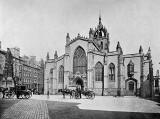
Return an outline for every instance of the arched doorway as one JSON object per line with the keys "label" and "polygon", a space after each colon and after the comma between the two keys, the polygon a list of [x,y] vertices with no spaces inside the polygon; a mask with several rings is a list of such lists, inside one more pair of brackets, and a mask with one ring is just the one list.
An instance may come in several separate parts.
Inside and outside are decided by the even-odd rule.
{"label": "arched doorway", "polygon": [[128,83],[128,87],[129,91],[132,91],[133,93],[134,89],[134,83],[135,82],[131,81]]}
{"label": "arched doorway", "polygon": [[79,77],[78,77],[74,80],[76,81],[76,85],[81,87],[81,90],[84,90],[84,85],[83,80]]}
{"label": "arched doorway", "polygon": [[136,95],[137,91],[137,80],[133,78],[130,78],[125,81],[126,82],[125,86],[126,84],[126,95],[131,96]]}

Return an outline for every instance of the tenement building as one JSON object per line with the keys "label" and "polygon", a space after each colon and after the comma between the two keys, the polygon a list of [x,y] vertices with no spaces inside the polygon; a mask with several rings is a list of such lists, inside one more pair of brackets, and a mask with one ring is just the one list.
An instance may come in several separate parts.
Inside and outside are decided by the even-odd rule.
{"label": "tenement building", "polygon": [[4,72],[5,64],[6,57],[4,56],[6,56],[6,52],[1,49],[1,40],[0,43],[0,83],[1,81],[0,85],[1,83],[0,87],[2,84],[2,80],[4,76]]}
{"label": "tenement building", "polygon": [[13,69],[12,64],[12,57],[10,49],[7,49],[7,51],[2,50],[1,47],[1,40],[0,43],[0,88],[3,87],[3,88],[14,87],[14,81],[12,79],[13,74],[13,70],[11,69]]}
{"label": "tenement building", "polygon": [[32,89],[34,92],[38,92],[42,94],[44,91],[44,64],[43,60],[39,61],[36,60],[36,56],[29,56],[31,57],[25,56],[21,57],[20,54],[20,48],[15,47],[13,48],[7,48],[7,51],[0,49],[0,89],[1,87],[6,88],[15,87],[15,85],[25,85],[27,89]]}
{"label": "tenement building", "polygon": [[119,41],[114,51],[110,51],[110,39],[109,34],[106,28],[101,21],[101,17],[99,17],[99,23],[95,29],[90,28],[89,33],[89,38],[81,36],[80,34],[75,38],[71,40],[68,32],[66,38],[65,52],[64,55],[58,57],[57,51],[55,50],[54,59],[49,58],[49,52],[47,55],[45,66],[45,85],[44,89],[46,95],[49,90],[49,94],[56,94],[59,89],[77,87],[75,86],[80,85],[82,90],[93,90],[96,94],[103,95],[140,95],[144,97],[151,96],[152,92],[152,78],[153,72],[152,67],[151,52],[150,47],[146,53],[143,52],[142,46],[140,46],[139,51],[137,49],[137,53],[133,54],[123,54],[123,50]]}

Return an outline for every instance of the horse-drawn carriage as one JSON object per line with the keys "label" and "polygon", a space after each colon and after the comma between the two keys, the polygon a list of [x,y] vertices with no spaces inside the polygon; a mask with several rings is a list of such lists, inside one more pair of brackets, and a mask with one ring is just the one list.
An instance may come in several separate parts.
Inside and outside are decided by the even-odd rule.
{"label": "horse-drawn carriage", "polygon": [[16,91],[17,98],[22,98],[22,99],[26,98],[27,99],[31,97],[32,96],[32,92],[31,91],[26,89],[26,86],[21,85],[17,85],[19,86],[16,86],[15,93]]}
{"label": "horse-drawn carriage", "polygon": [[66,94],[67,95],[70,95],[70,98],[74,98],[77,99],[81,98],[81,94],[85,96],[86,96],[87,99],[94,99],[95,97],[95,93],[92,91],[88,90],[84,90],[70,89],[59,89],[58,91],[60,94],[60,91],[63,95],[64,98]]}
{"label": "horse-drawn carriage", "polygon": [[1,91],[3,95],[3,98],[13,98],[15,95],[14,88],[12,87],[8,88],[10,89],[6,88],[1,88]]}
{"label": "horse-drawn carriage", "polygon": [[31,97],[32,96],[32,92],[31,91],[26,89],[26,86],[22,85],[18,85],[14,87],[5,88],[1,88],[0,91],[2,92],[3,96],[3,98],[13,98],[16,94],[17,98],[25,99],[23,98],[26,98],[27,99]]}

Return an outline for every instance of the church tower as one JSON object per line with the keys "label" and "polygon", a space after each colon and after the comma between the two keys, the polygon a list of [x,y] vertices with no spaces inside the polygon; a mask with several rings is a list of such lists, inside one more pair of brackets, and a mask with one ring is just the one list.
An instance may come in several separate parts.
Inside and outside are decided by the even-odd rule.
{"label": "church tower", "polygon": [[92,38],[93,38],[93,40],[97,45],[101,51],[109,52],[109,43],[110,45],[109,36],[109,32],[108,34],[106,27],[105,29],[105,25],[104,27],[101,21],[101,16],[99,16],[99,22],[96,28],[94,29],[96,30],[90,29],[89,33],[89,37]]}

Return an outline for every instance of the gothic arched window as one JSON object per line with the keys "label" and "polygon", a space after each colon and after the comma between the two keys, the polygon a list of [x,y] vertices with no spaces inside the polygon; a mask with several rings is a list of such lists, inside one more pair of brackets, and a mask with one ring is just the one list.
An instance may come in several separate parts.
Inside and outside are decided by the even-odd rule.
{"label": "gothic arched window", "polygon": [[103,42],[101,42],[101,49],[103,49]]}
{"label": "gothic arched window", "polygon": [[115,65],[112,63],[110,63],[109,68],[109,80],[114,81],[115,81]]}
{"label": "gothic arched window", "polygon": [[97,64],[96,62],[95,69],[95,80],[98,81],[102,81],[103,75],[103,66],[99,61]]}
{"label": "gothic arched window", "polygon": [[127,67],[128,73],[128,77],[132,77],[134,74],[134,64],[131,59]]}
{"label": "gothic arched window", "polygon": [[85,52],[83,48],[79,46],[75,51],[73,59],[73,74],[79,73],[82,74],[86,74],[87,70],[87,60]]}
{"label": "gothic arched window", "polygon": [[63,83],[64,81],[64,67],[61,65],[59,69],[59,83]]}

